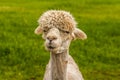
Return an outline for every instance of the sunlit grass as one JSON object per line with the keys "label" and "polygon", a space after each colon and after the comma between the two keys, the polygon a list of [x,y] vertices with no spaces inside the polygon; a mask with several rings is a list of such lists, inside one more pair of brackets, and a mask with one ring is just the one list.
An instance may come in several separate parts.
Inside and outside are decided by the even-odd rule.
{"label": "sunlit grass", "polygon": [[56,9],[70,11],[73,15],[78,23],[78,27],[84,31],[88,35],[88,39],[84,41],[80,40],[73,41],[70,47],[70,53],[73,57],[78,65],[85,79],[86,80],[119,80],[120,78],[120,56],[120,26],[119,28],[120,22],[120,1],[118,0],[80,0],[75,0],[77,1],[71,0],[63,0],[65,1],[57,0],[9,0],[1,0],[0,3],[0,80],[42,80],[44,75],[45,67],[48,62],[49,58],[49,52],[47,52],[44,48],[44,42],[42,38],[41,37],[34,34],[34,30],[38,25],[37,21],[41,14],[45,11],[51,9]]}

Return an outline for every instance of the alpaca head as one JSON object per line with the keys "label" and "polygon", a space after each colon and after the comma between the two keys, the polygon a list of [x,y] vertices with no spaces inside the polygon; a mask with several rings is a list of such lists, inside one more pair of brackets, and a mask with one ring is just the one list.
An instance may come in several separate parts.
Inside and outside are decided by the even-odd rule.
{"label": "alpaca head", "polygon": [[86,34],[81,30],[77,28],[76,27],[76,22],[70,13],[63,11],[51,10],[46,12],[40,17],[39,21],[38,19],[39,26],[35,29],[35,33],[38,34],[42,34],[43,39],[45,39],[45,45],[46,49],[52,52],[57,52],[59,53],[64,50],[69,48],[70,43],[72,40],[77,38],[82,39],[82,40],[87,38]]}

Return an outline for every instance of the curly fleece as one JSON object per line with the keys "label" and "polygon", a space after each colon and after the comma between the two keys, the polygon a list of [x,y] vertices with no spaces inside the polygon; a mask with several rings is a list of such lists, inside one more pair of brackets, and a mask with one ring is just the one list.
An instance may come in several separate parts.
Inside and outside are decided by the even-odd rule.
{"label": "curly fleece", "polygon": [[39,19],[38,22],[40,26],[40,27],[45,28],[50,28],[57,27],[59,29],[66,30],[70,32],[72,32],[76,26],[77,23],[76,22],[73,17],[69,12],[57,10],[50,10],[48,11],[43,14],[42,15]]}

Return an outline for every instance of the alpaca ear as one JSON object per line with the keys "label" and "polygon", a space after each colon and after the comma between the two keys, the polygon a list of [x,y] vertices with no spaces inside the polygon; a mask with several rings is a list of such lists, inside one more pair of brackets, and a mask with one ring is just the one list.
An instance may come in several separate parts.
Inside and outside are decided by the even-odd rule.
{"label": "alpaca ear", "polygon": [[39,26],[35,29],[34,33],[38,35],[42,33],[43,31],[41,27]]}
{"label": "alpaca ear", "polygon": [[81,40],[87,39],[87,35],[81,30],[77,28],[75,28],[75,30],[73,32],[74,38],[83,39]]}

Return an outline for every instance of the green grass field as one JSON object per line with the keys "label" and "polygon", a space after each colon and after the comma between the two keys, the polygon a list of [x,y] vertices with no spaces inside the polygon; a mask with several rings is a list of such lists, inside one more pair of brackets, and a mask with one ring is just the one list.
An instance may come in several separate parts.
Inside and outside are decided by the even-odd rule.
{"label": "green grass field", "polygon": [[37,21],[41,14],[46,11],[52,9],[56,9],[70,11],[73,15],[78,23],[78,27],[84,31],[88,35],[88,39],[84,41],[80,40],[73,41],[70,47],[70,53],[73,57],[78,65],[82,73],[85,80],[120,80],[120,0],[62,0],[10,0],[0,0],[0,80],[42,80],[44,75],[45,67],[48,62],[49,58],[49,52],[47,52],[44,48],[44,42],[40,35],[38,36],[34,34],[34,30],[38,25]]}

